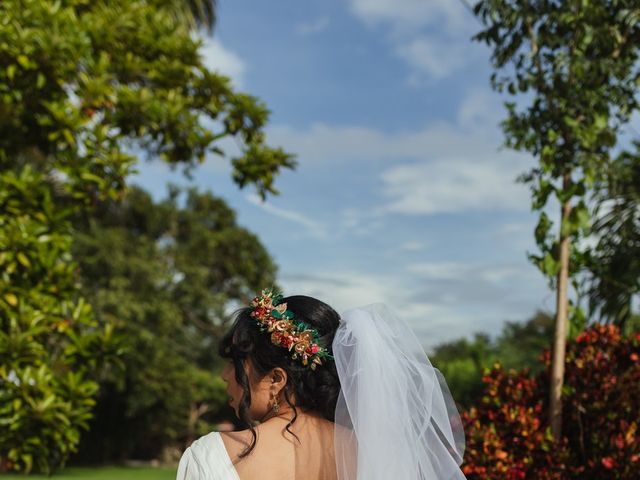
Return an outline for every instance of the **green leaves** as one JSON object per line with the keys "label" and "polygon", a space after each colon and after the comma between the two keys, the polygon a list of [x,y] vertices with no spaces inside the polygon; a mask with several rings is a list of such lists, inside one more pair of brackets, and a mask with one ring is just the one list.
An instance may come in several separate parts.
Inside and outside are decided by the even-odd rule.
{"label": "green leaves", "polygon": [[593,230],[598,242],[588,251],[588,263],[589,273],[587,281],[590,314],[628,329],[634,329],[634,298],[640,291],[640,214],[640,144],[636,144],[636,151],[622,151],[606,172],[606,181],[601,184],[596,196],[597,206]]}
{"label": "green leaves", "polygon": [[52,204],[51,186],[43,175],[26,166],[19,173],[0,171],[0,299],[0,392],[0,424],[8,426],[0,429],[0,455],[6,465],[13,469],[28,472],[35,467],[44,472],[49,472],[65,460],[76,447],[79,437],[79,429],[86,426],[97,385],[88,378],[94,372],[88,364],[76,363],[65,351],[72,341],[72,337],[90,333],[92,328],[91,309],[81,300],[77,300],[75,266],[69,259],[70,230],[64,214],[57,212]]}
{"label": "green leaves", "polygon": [[3,298],[6,303],[10,306],[15,308],[18,304],[18,297],[14,294],[10,292],[8,292],[4,294]]}
{"label": "green leaves", "polygon": [[88,179],[94,197],[103,198],[116,195],[135,160],[123,146],[133,143],[147,153],[169,162],[193,166],[203,161],[209,152],[224,154],[219,144],[222,138],[236,136],[241,142],[242,155],[250,162],[258,162],[257,169],[240,164],[234,177],[240,186],[255,185],[260,195],[276,192],[272,181],[281,168],[293,168],[293,163],[282,159],[283,151],[266,145],[263,129],[268,119],[268,109],[255,97],[233,91],[227,78],[209,71],[203,64],[199,51],[202,42],[190,30],[194,13],[210,25],[213,19],[210,2],[191,2],[192,7],[184,9],[184,2],[125,1],[60,4],[56,7],[46,0],[32,0],[26,6],[18,0],[9,0],[0,4],[0,17],[6,20],[0,26],[0,57],[7,59],[8,68],[0,70],[0,158],[8,166],[12,157],[31,147],[43,155],[54,155],[41,166],[65,172],[66,178],[59,182],[76,198],[83,197]]}
{"label": "green leaves", "polygon": [[[550,232],[550,223],[545,211],[551,198],[557,201],[564,211],[556,237],[571,237],[574,251],[579,239],[588,235],[592,218],[584,200],[602,180],[602,174],[611,162],[610,155],[621,129],[638,105],[637,95],[638,61],[640,54],[640,24],[629,21],[639,15],[638,8],[630,1],[617,2],[572,0],[559,7],[552,2],[521,2],[513,0],[480,0],[473,10],[486,27],[474,37],[491,47],[494,72],[490,80],[495,89],[517,99],[506,102],[507,117],[503,124],[507,146],[529,152],[537,158],[539,165],[522,179],[532,187],[532,209],[542,212],[535,234],[541,255],[531,257],[546,275],[555,275],[559,269],[555,263],[554,239]],[[580,271],[579,265],[571,271]]]}
{"label": "green leaves", "polygon": [[560,263],[555,252],[553,251],[547,251],[542,255],[535,255],[529,254],[528,257],[539,269],[549,280],[550,285],[554,285],[555,278],[560,269]]}
{"label": "green leaves", "polygon": [[[492,61],[495,71],[491,78],[492,86],[501,93],[506,87],[508,95],[516,97],[523,89],[527,94],[507,103],[507,118],[502,122],[506,146],[533,154],[539,165],[521,179],[531,185],[533,209],[542,212],[535,234],[540,253],[529,257],[557,291],[556,317],[557,327],[554,345],[549,411],[553,436],[559,441],[562,427],[562,369],[554,368],[565,363],[565,333],[569,306],[568,287],[570,280],[588,267],[588,259],[578,241],[588,236],[591,220],[585,199],[602,178],[601,174],[611,163],[611,154],[622,128],[639,106],[637,97],[638,61],[640,57],[640,24],[630,25],[626,20],[630,6],[637,10],[636,2],[625,0],[613,2],[606,0],[551,2],[524,2],[517,0],[480,0],[475,11],[486,27],[475,38],[486,42],[492,49]],[[553,208],[559,208],[559,231],[554,238],[549,234],[550,224],[544,212],[553,194]],[[572,334],[585,323],[580,310],[572,309]],[[578,297],[581,293],[575,280],[572,284]]]}
{"label": "green leaves", "polygon": [[[233,161],[233,178],[240,187],[254,186],[261,197],[276,193],[275,180],[281,169],[296,166],[291,155],[266,143],[264,129],[270,113],[256,97],[234,91],[228,78],[207,70],[199,50],[202,42],[194,31],[195,25],[213,26],[214,2],[137,0],[89,1],[7,0],[0,4],[0,253],[0,423],[13,419],[12,429],[0,429],[0,468],[27,471],[32,468],[49,472],[62,464],[77,445],[80,432],[90,418],[97,386],[88,378],[117,377],[128,346],[120,336],[122,322],[140,325],[155,317],[169,323],[182,317],[175,312],[182,307],[196,323],[204,312],[221,316],[225,299],[243,297],[248,286],[273,275],[274,265],[253,235],[233,225],[233,213],[221,201],[203,200],[218,215],[221,249],[209,269],[177,257],[176,261],[196,287],[172,299],[154,281],[162,278],[164,288],[174,283],[172,267],[143,254],[158,251],[153,243],[145,243],[140,256],[151,265],[142,265],[134,256],[124,271],[138,275],[132,280],[106,262],[102,276],[114,280],[114,286],[95,285],[93,303],[99,307],[98,317],[84,297],[72,251],[71,216],[78,222],[89,219],[102,204],[124,198],[128,179],[140,156],[192,168],[212,153],[225,156],[222,139],[237,138],[241,151]],[[166,386],[188,383],[188,365],[182,356],[175,366],[152,354],[153,327],[148,325],[138,333],[146,354],[168,370],[175,368],[169,385],[158,370],[155,378],[139,378],[151,384],[131,410],[147,408],[175,392]],[[121,285],[143,279],[148,291],[164,293],[163,311],[147,309],[154,299],[132,301]],[[201,244],[186,242],[190,258],[200,260],[202,253],[214,250],[211,232],[186,221]],[[171,430],[189,415],[178,407],[164,426]]]}
{"label": "green leaves", "polygon": [[277,194],[278,192],[273,185],[276,173],[283,167],[290,168],[294,168],[296,164],[293,156],[285,152],[281,149],[266,149],[259,145],[253,145],[250,146],[242,157],[234,158],[232,162],[233,168],[233,179],[242,187],[247,184],[255,184],[260,197],[264,200],[268,193]]}
{"label": "green leaves", "polygon": [[[148,193],[133,186],[121,201],[100,203],[89,222],[77,219],[73,254],[79,261],[84,294],[105,326],[104,335],[115,335],[118,343],[103,341],[102,337],[74,336],[66,352],[84,365],[119,352],[121,363],[99,371],[101,389],[91,430],[85,434],[79,457],[85,461],[111,461],[132,455],[138,445],[154,445],[148,455],[160,455],[161,450],[195,433],[194,429],[205,429],[226,404],[224,385],[215,379],[220,363],[216,353],[216,343],[227,327],[228,306],[246,305],[257,290],[274,283],[275,265],[256,236],[237,224],[235,214],[223,200],[207,193],[172,187],[166,200],[154,201]],[[206,404],[210,413],[195,423],[188,422],[194,404]]]}
{"label": "green leaves", "polygon": [[567,221],[567,234],[580,233],[587,234],[590,227],[591,217],[590,212],[584,201],[581,201],[573,207]]}
{"label": "green leaves", "polygon": [[432,363],[443,373],[457,403],[468,409],[480,405],[483,394],[483,378],[497,362],[506,370],[526,368],[529,372],[537,372],[545,368],[539,361],[540,354],[547,348],[553,336],[554,319],[548,314],[539,311],[524,323],[509,322],[505,323],[499,336],[493,339],[486,335],[476,333],[471,340],[465,338],[437,345],[430,356]]}
{"label": "green leaves", "polygon": [[549,240],[549,235],[552,225],[552,223],[548,216],[545,212],[541,212],[539,220],[535,230],[535,237],[536,243],[540,246],[546,245]]}

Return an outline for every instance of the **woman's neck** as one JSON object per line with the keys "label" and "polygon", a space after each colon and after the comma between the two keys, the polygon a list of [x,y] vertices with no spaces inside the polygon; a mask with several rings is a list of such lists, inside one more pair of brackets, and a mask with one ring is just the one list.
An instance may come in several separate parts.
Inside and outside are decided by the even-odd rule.
{"label": "woman's neck", "polygon": [[297,407],[295,413],[292,407],[287,406],[286,408],[281,407],[279,412],[277,414],[271,409],[263,418],[259,420],[259,423],[262,424],[270,420],[277,419],[282,419],[291,422],[294,418],[299,419],[302,417],[320,417],[317,413]]}

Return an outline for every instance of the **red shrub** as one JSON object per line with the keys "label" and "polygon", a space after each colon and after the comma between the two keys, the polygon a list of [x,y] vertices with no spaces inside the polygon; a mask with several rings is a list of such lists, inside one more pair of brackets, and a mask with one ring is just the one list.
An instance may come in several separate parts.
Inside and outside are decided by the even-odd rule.
{"label": "red shrub", "polygon": [[[575,472],[576,478],[589,479],[638,479],[640,469],[640,436],[637,431],[640,420],[640,334],[625,339],[616,327],[597,325],[582,333],[568,346],[565,379],[567,386],[563,411],[563,434],[571,447],[569,462]],[[545,353],[544,360],[549,364],[549,354]]]}
{"label": "red shrub", "polygon": [[[467,437],[464,471],[469,480],[564,479],[635,479],[640,466],[640,443],[637,430],[640,419],[640,335],[622,337],[617,327],[596,325],[581,334],[567,346],[563,411],[563,438],[558,444],[554,443],[549,432],[547,418],[548,376],[546,372],[531,378],[527,372],[506,372],[497,366],[484,377],[485,395],[479,405],[463,414]],[[549,367],[549,351],[542,354],[542,361]]]}
{"label": "red shrub", "polygon": [[561,479],[563,470],[561,461],[562,455],[553,455],[554,446],[544,419],[546,397],[541,392],[547,388],[541,388],[535,378],[529,377],[527,372],[506,372],[498,365],[482,379],[486,383],[485,394],[480,405],[462,414],[467,436],[465,462],[463,469],[469,480],[503,480],[538,479],[542,480]]}

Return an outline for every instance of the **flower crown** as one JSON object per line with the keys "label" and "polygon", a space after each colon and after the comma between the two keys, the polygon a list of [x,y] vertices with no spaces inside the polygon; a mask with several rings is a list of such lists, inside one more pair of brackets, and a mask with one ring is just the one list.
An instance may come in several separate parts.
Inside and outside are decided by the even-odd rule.
{"label": "flower crown", "polygon": [[309,365],[314,371],[317,365],[322,365],[323,358],[332,357],[325,348],[319,345],[319,335],[317,331],[301,321],[295,320],[293,312],[287,309],[287,304],[281,301],[283,297],[271,289],[264,289],[261,294],[253,299],[251,316],[256,319],[261,331],[271,333],[271,342],[275,345],[286,348],[292,353],[291,358],[295,360],[299,358],[304,366]]}

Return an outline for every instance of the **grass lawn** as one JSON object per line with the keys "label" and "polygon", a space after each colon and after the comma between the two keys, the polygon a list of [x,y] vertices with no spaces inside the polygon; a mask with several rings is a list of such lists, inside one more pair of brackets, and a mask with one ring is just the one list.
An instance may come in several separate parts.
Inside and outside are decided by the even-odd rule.
{"label": "grass lawn", "polygon": [[176,471],[172,469],[140,468],[108,467],[101,467],[97,468],[68,468],[62,470],[51,477],[40,475],[31,475],[27,476],[19,475],[4,475],[0,474],[0,479],[12,480],[25,479],[32,480],[42,480],[46,479],[51,480],[175,480]]}

